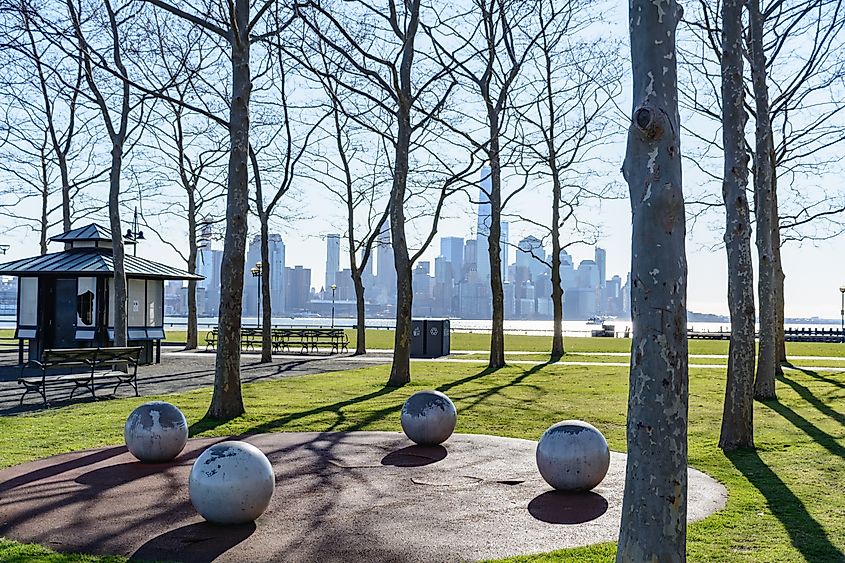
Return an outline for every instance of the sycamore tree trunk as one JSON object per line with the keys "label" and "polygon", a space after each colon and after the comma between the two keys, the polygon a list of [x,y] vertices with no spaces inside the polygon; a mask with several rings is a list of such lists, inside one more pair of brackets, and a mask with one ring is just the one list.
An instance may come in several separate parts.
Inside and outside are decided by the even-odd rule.
{"label": "sycamore tree trunk", "polygon": [[41,157],[41,203],[40,226],[40,254],[43,255],[47,254],[48,248],[48,240],[47,233],[49,226],[49,177],[47,167],[47,159],[42,148]]}
{"label": "sycamore tree trunk", "polygon": [[[563,298],[564,294],[560,272],[560,254],[561,250],[559,225],[560,225],[561,184],[556,168],[556,164],[552,161],[553,178],[553,189],[551,233],[552,246],[551,275],[553,315],[553,321],[554,325],[551,352],[551,358],[556,360],[565,355],[562,326],[563,318]],[[553,148],[553,141],[548,144]]]}
{"label": "sycamore tree trunk", "polygon": [[212,401],[206,416],[221,419],[232,419],[244,413],[240,376],[242,296],[248,211],[249,102],[251,91],[250,66],[250,53],[248,40],[249,0],[234,0],[237,31],[233,29],[231,40],[232,84],[229,125],[231,150],[229,162],[226,219],[226,229],[221,267],[221,299],[219,313],[219,333],[215,369],[215,377]]}
{"label": "sycamore tree trunk", "polygon": [[776,361],[775,372],[777,376],[783,375],[782,364],[788,361],[785,348],[785,336],[784,332],[785,316],[784,286],[785,276],[782,263],[779,213],[777,189],[777,171],[773,154],[772,171],[772,239],[775,289],[774,296],[776,316],[775,338],[776,348]]}
{"label": "sycamore tree trunk", "polygon": [[499,159],[498,116],[492,109],[488,109],[488,119],[490,130],[490,148],[488,152],[491,172],[491,191],[489,195],[491,215],[488,237],[488,247],[490,270],[490,282],[492,302],[492,315],[490,351],[488,365],[489,369],[498,369],[505,366],[504,347],[504,302],[501,260],[501,164]]}
{"label": "sycamore tree trunk", "polygon": [[396,320],[393,361],[387,386],[401,386],[410,382],[410,352],[412,303],[413,297],[411,267],[404,227],[404,199],[409,164],[410,128],[410,111],[400,110],[399,132],[397,142],[394,180],[390,198],[390,206],[391,234],[397,280]]}
{"label": "sycamore tree trunk", "polygon": [[261,273],[260,280],[262,298],[261,296],[262,334],[261,363],[268,363],[272,361],[272,308],[270,288],[271,286],[269,259],[269,216],[264,212],[260,217],[260,222],[261,232],[260,236],[261,258]]}
{"label": "sycamore tree trunk", "polygon": [[356,326],[356,350],[354,355],[362,355],[366,354],[366,318],[365,289],[361,274],[359,269],[353,269],[352,277],[355,290],[356,302],[356,317],[357,321]]}
{"label": "sycamore tree trunk", "polygon": [[743,71],[743,32],[742,11],[746,0],[725,0],[722,6],[722,77],[724,169],[723,196],[726,212],[726,229],[724,237],[728,263],[728,301],[731,319],[731,328],[725,397],[719,447],[725,450],[753,447],[753,422],[755,343],[755,313],[750,214],[746,191],[748,180],[748,156],[745,146],[745,125],[747,120]]}
{"label": "sycamore tree trunk", "polygon": [[[187,330],[185,350],[192,350],[197,348],[198,344],[197,284],[196,280],[188,280],[188,307]],[[196,204],[194,190],[187,190],[188,198],[188,236],[189,250],[187,264],[189,273],[196,274],[198,249],[197,244],[197,239]]]}
{"label": "sycamore tree trunk", "polygon": [[412,130],[411,119],[411,109],[413,104],[411,71],[415,52],[415,39],[419,23],[420,0],[414,0],[408,3],[407,26],[405,32],[399,71],[399,86],[397,94],[397,135],[395,147],[394,176],[389,200],[390,208],[391,234],[397,280],[396,322],[393,359],[387,386],[400,386],[410,382],[410,353],[412,301],[413,297],[411,270],[411,264],[405,232],[404,198],[406,193]]}
{"label": "sycamore tree trunk", "polygon": [[763,17],[760,10],[760,0],[749,0],[748,8],[749,18],[752,85],[756,109],[754,194],[757,230],[756,236],[759,270],[758,290],[759,308],[759,346],[755,384],[755,397],[763,400],[775,398],[775,381],[777,361],[776,338],[777,314],[775,308],[775,271],[773,243],[773,216],[772,131],[769,110],[763,30]]}
{"label": "sycamore tree trunk", "polygon": [[110,227],[112,234],[114,274],[114,345],[119,347],[127,345],[128,298],[127,293],[127,281],[125,273],[125,248],[123,241],[119,204],[120,184],[120,176],[122,164],[122,139],[113,139],[111,168],[109,176],[110,186],[108,202],[109,211]]}
{"label": "sycamore tree trunk", "polygon": [[617,562],[659,561],[665,563],[685,561],[687,490],[688,359],[686,321],[687,266],[685,252],[685,219],[682,187],[675,34],[683,9],[674,1],[630,0],[630,30],[633,77],[633,109],[623,173],[629,187],[632,210],[632,313],[633,331],[627,425],[627,464]]}

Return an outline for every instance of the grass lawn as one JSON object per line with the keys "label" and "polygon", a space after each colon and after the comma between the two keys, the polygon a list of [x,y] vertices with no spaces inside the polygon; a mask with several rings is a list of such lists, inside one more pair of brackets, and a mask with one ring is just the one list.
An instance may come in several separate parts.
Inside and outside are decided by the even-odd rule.
{"label": "grass lawn", "polygon": [[[842,478],[845,473],[845,374],[791,371],[778,384],[779,401],[756,404],[755,413],[757,451],[726,455],[717,448],[725,377],[721,370],[690,369],[690,464],[712,475],[727,486],[730,496],[725,510],[689,527],[688,552],[690,561],[845,562],[845,496]],[[385,388],[389,365],[244,385],[247,415],[222,425],[202,419],[210,400],[210,389],[167,396],[190,419],[192,436],[223,436],[272,431],[339,430],[398,430],[400,405],[412,392],[435,387],[449,394],[459,410],[457,431],[535,439],[554,421],[577,417],[593,423],[605,434],[612,449],[624,452],[628,368],[608,366],[517,365],[487,374],[482,365],[419,363],[413,365],[413,383],[400,389]],[[66,451],[122,443],[122,425],[130,410],[150,397],[82,404],[31,414],[0,418],[0,468]],[[0,540],[0,561],[117,561],[112,559],[53,554],[43,548]],[[606,561],[614,558],[614,544],[603,545],[511,560],[522,562],[559,561]],[[583,346],[587,352],[622,351],[623,339],[567,339],[570,350]],[[803,344],[791,346],[791,355],[845,356],[845,346]],[[480,349],[483,336],[455,334],[453,340],[468,349]],[[726,343],[693,341],[693,353],[719,353],[715,348]],[[524,344],[530,350],[540,343],[516,338],[509,341],[509,348]]]}

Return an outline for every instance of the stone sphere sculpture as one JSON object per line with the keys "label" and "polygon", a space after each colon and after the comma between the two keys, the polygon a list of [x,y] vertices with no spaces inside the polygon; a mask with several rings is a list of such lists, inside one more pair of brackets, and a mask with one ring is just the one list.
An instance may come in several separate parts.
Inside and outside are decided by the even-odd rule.
{"label": "stone sphere sculpture", "polygon": [[420,445],[435,445],[440,444],[448,439],[455,429],[457,413],[454,404],[446,395],[438,391],[419,391],[407,399],[403,406],[401,413],[401,425],[404,432],[409,439]]}
{"label": "stone sphere sculpture", "polygon": [[584,421],[576,420],[566,420],[553,425],[546,430],[539,440],[536,451],[536,461],[540,474],[548,484],[558,490],[570,492],[581,492],[590,490],[599,484],[607,474],[610,462],[610,454],[607,442],[599,430]]}
{"label": "stone sphere sculpture", "polygon": [[194,463],[189,478],[189,494],[191,502],[197,511],[209,522],[217,524],[242,524],[254,521],[268,508],[275,486],[275,478],[273,469],[267,457],[257,448],[251,444],[239,441],[226,441],[214,445],[205,450]]}
{"label": "stone sphere sculpture", "polygon": [[125,442],[131,454],[141,461],[151,463],[171,461],[185,448],[188,437],[188,427],[186,419],[182,412],[175,406],[169,403],[161,401],[146,402],[134,409],[127,419],[124,428],[124,436]]}

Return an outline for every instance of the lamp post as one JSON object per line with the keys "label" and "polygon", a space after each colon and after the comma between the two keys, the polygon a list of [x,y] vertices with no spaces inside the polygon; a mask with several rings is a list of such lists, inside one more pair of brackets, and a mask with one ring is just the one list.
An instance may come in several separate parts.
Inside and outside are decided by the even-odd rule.
{"label": "lamp post", "polygon": [[3,243],[4,244],[0,244],[0,254],[1,254],[5,255],[8,250],[9,250],[10,246],[11,245],[7,244]]}
{"label": "lamp post", "polygon": [[253,268],[251,268],[251,272],[253,277],[257,278],[257,287],[258,291],[257,296],[257,326],[260,327],[261,313],[261,288],[262,266],[262,262],[257,262]]}
{"label": "lamp post", "polygon": [[331,322],[331,327],[333,330],[334,326],[335,306],[335,296],[336,288],[337,288],[336,284],[332,284],[331,286],[332,294],[332,299]]}
{"label": "lamp post", "polygon": [[143,231],[140,231],[138,221],[138,210],[135,206],[132,228],[128,229],[124,236],[126,240],[132,241],[133,245],[133,256],[137,256],[137,245],[139,240],[144,240],[144,236]]}
{"label": "lamp post", "polygon": [[845,286],[841,286],[839,289],[841,294],[841,307],[840,311],[841,317],[841,341],[845,343]]}

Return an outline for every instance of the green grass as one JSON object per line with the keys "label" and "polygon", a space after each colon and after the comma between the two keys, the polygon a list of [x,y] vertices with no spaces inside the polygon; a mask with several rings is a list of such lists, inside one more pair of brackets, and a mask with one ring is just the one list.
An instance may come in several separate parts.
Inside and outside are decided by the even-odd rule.
{"label": "green grass", "polygon": [[[717,447],[725,378],[720,370],[690,370],[689,463],[713,476],[726,485],[730,496],[725,510],[689,528],[688,551],[690,561],[826,561],[842,561],[845,548],[845,496],[841,483],[845,470],[845,375],[820,372],[790,372],[778,384],[779,401],[755,405],[757,451],[725,455]],[[439,388],[451,396],[459,410],[458,431],[536,439],[549,424],[564,418],[584,418],[599,427],[614,450],[624,451],[628,369],[609,366],[513,366],[485,374],[482,364],[452,364],[414,363],[413,383],[400,389],[385,388],[389,365],[244,385],[247,415],[224,424],[202,419],[211,395],[209,388],[166,397],[189,417],[193,436],[223,436],[272,431],[397,430],[402,402],[418,389]],[[121,443],[123,422],[131,410],[149,397],[84,404],[0,419],[0,468],[62,452]],[[607,561],[613,558],[614,545],[604,544],[551,554],[514,558],[512,562],[569,561]],[[107,561],[73,555],[44,555],[40,547],[1,542],[0,561]],[[582,339],[605,342],[613,339]],[[834,355],[830,351],[811,355]]]}

